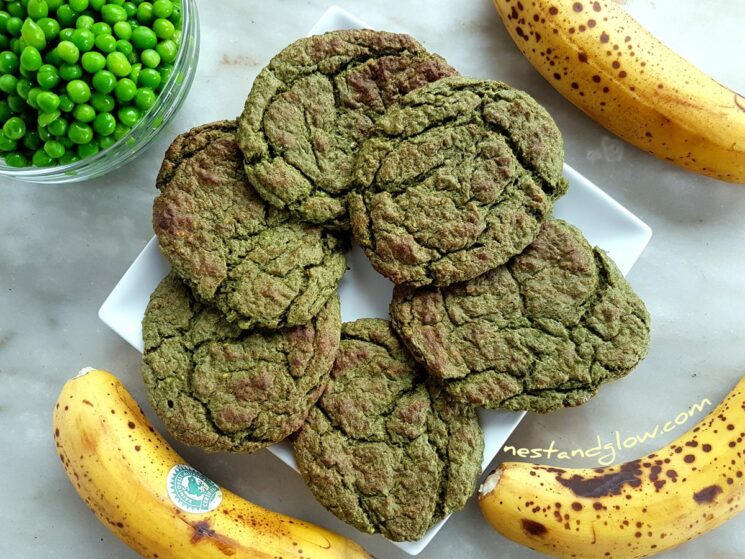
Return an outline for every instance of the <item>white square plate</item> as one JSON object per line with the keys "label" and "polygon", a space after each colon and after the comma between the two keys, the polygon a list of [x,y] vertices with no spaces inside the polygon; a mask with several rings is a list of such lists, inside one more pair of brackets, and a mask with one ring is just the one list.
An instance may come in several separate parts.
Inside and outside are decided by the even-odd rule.
{"label": "white square plate", "polygon": [[[612,257],[625,275],[629,271],[650,240],[652,231],[646,224],[569,166],[565,164],[564,173],[570,184],[569,192],[555,205],[555,215],[572,223],[581,229],[591,244],[601,247]],[[126,272],[99,310],[99,318],[141,353],[143,350],[141,323],[150,295],[170,268],[158,249],[157,241],[154,236]],[[373,269],[360,248],[355,246],[348,256],[347,262],[350,269],[343,278],[340,289],[343,322],[365,317],[377,317],[388,318],[388,306],[392,291],[392,284]],[[482,467],[486,468],[523,417],[525,413],[481,410],[480,416],[485,438],[485,449]],[[364,23],[335,5],[327,11],[311,30],[310,34],[342,29],[367,27]],[[447,517],[429,530],[418,542],[393,543],[407,553],[415,555],[422,551],[445,522]],[[268,449],[297,471],[290,444],[285,442],[273,446]]]}

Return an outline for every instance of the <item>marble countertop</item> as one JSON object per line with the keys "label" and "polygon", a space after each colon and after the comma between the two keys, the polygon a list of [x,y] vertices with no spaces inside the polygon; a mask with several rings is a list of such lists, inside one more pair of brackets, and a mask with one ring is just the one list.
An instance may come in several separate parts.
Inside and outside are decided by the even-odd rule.
{"label": "marble countertop", "polygon": [[[97,181],[63,186],[28,185],[0,177],[0,492],[5,503],[0,514],[4,531],[3,558],[124,559],[136,556],[95,519],[70,486],[55,454],[51,433],[51,412],[62,383],[83,366],[91,365],[115,371],[145,405],[139,354],[100,322],[95,314],[103,300],[152,234],[150,219],[155,175],[167,143],[178,133],[194,125],[237,115],[254,76],[273,53],[306,32],[331,2],[323,0],[224,0],[219,3],[199,0],[203,43],[196,81],[184,108],[148,151],[135,162]],[[610,135],[554,91],[516,50],[488,0],[369,0],[365,2],[338,0],[339,4],[377,28],[409,32],[466,74],[502,80],[529,92],[548,108],[565,134],[566,161],[653,227],[654,237],[628,278],[646,301],[653,319],[651,354],[631,376],[608,386],[587,405],[545,416],[528,415],[508,442],[516,447],[588,448],[603,440],[643,433],[706,398],[716,404],[745,371],[745,189],[690,174],[657,160]],[[626,0],[626,8],[664,41],[726,85],[745,92],[741,60],[745,3],[722,0]],[[269,453],[217,457],[177,445],[187,460],[218,482],[253,501],[354,536],[354,531],[329,516],[314,500],[298,476]],[[499,536],[485,523],[473,499],[462,513],[454,515],[421,556],[434,559],[451,557],[528,559],[540,556]],[[733,559],[745,556],[745,515],[663,557]],[[408,557],[383,539],[357,537],[379,559]],[[617,461],[641,456],[681,433],[675,431],[616,454]],[[556,460],[552,463],[575,466],[596,465],[589,459]],[[512,458],[504,451],[494,462]]]}

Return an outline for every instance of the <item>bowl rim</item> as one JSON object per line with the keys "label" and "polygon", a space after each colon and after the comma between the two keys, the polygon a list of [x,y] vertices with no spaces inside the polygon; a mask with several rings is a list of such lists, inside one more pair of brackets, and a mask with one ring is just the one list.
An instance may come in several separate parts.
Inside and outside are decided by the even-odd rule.
{"label": "bowl rim", "polygon": [[[158,95],[156,102],[126,134],[109,147],[93,155],[72,163],[45,167],[28,166],[24,167],[9,167],[4,161],[4,157],[0,154],[0,175],[31,182],[35,179],[46,179],[37,183],[49,183],[82,181],[102,176],[128,162],[133,158],[154,139],[157,133],[144,137],[137,148],[132,151],[122,153],[121,160],[112,159],[112,154],[123,147],[128,146],[132,137],[138,135],[144,129],[160,128],[179,109],[191,87],[198,62],[200,37],[198,13],[196,0],[181,0],[182,12],[181,36],[178,53],[173,65],[173,71]],[[88,176],[81,170],[95,167],[98,163],[107,159],[111,159],[111,166],[102,173],[95,173]],[[174,96],[174,91],[181,93],[181,98]],[[183,85],[186,90],[179,90]],[[159,118],[164,122],[158,123]]]}

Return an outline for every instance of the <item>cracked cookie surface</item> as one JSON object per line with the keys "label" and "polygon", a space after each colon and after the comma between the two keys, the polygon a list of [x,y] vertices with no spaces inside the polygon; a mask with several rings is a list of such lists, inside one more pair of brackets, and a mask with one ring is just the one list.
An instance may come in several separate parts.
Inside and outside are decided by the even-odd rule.
{"label": "cracked cookie surface", "polygon": [[567,184],[562,175],[563,142],[559,131],[549,114],[528,95],[499,82],[450,77],[411,92],[377,121],[377,132],[361,147],[356,164],[355,179],[361,189],[350,194],[348,202],[353,234],[377,270],[397,284],[420,285],[447,285],[475,277],[503,263],[523,250],[536,236],[545,217],[550,214],[554,200],[566,192]]}
{"label": "cracked cookie surface", "polygon": [[394,541],[419,540],[432,525],[449,513],[461,509],[472,493],[481,468],[483,436],[473,407],[455,403],[433,384],[408,353],[385,319],[362,319],[342,325],[342,339],[327,389],[294,439],[294,451],[303,478],[321,504],[338,517],[364,532],[381,534]]}
{"label": "cracked cookie surface", "polygon": [[432,375],[442,380],[447,392],[457,400],[481,407],[542,412],[582,404],[595,395],[600,385],[627,375],[648,352],[650,319],[645,306],[608,256],[602,251],[589,245],[578,229],[560,220],[545,221],[538,237],[524,252],[503,265],[475,279],[443,288],[429,286],[416,289],[400,286],[395,287],[391,308],[392,323],[410,350]]}
{"label": "cracked cookie surface", "polygon": [[142,370],[151,405],[173,436],[183,443],[201,447],[210,451],[252,452],[283,440],[299,428],[326,385],[339,342],[341,322],[338,296],[334,294],[311,322],[306,325],[274,331],[245,331],[226,321],[218,310],[196,300],[187,286],[172,272],[161,282],[152,295],[143,320],[144,353]]}
{"label": "cracked cookie surface", "polygon": [[441,57],[429,53],[409,35],[357,29],[332,32],[300,39],[276,55],[256,78],[239,121],[238,139],[246,159],[246,171],[251,182],[265,200],[279,208],[286,208],[306,221],[342,229],[349,227],[345,196],[352,187],[354,160],[359,146],[373,129],[375,119],[400,97],[410,91],[443,77],[458,74]]}
{"label": "cracked cookie surface", "polygon": [[160,192],[153,205],[153,225],[161,250],[179,276],[183,278],[200,298],[213,302],[228,318],[243,328],[261,327],[274,328],[304,324],[316,315],[335,290],[346,268],[342,241],[319,227],[301,223],[286,212],[273,208],[264,202],[247,181],[243,168],[243,160],[235,138],[236,121],[222,121],[196,128],[178,137],[167,151],[157,182]]}

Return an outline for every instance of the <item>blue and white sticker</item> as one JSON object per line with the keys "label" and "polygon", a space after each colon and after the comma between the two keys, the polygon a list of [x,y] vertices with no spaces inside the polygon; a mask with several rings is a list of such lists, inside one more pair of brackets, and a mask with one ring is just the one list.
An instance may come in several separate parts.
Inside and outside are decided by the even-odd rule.
{"label": "blue and white sticker", "polygon": [[181,510],[191,513],[205,513],[213,510],[222,502],[222,493],[218,485],[191,466],[182,464],[174,466],[169,472],[167,478],[167,492],[172,502]]}

